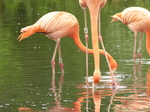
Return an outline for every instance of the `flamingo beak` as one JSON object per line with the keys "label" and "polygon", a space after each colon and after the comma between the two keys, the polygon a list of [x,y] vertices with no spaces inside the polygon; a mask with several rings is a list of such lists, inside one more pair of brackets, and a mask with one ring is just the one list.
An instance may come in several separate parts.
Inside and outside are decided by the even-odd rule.
{"label": "flamingo beak", "polygon": [[115,16],[110,16],[113,18],[110,23],[111,23],[118,20],[118,18],[117,20]]}
{"label": "flamingo beak", "polygon": [[17,39],[18,41],[19,39],[19,43],[22,39],[22,35],[21,33]]}

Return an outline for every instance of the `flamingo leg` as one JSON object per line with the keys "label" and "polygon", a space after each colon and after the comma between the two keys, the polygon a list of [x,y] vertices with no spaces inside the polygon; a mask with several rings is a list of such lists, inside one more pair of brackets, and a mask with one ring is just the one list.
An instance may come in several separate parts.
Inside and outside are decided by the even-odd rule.
{"label": "flamingo leg", "polygon": [[142,40],[143,32],[140,32],[140,40],[138,50],[138,56],[141,61],[141,50]]}
{"label": "flamingo leg", "polygon": [[98,24],[99,22],[99,28],[98,26],[99,30],[99,36],[98,37],[100,41],[102,48],[104,51],[105,57],[109,68],[110,74],[112,78],[112,85],[113,87],[117,87],[118,86],[116,81],[115,80],[112,69],[111,68],[108,57],[106,51],[103,41],[103,39],[101,33],[101,18],[99,13],[99,19]]}
{"label": "flamingo leg", "polygon": [[86,77],[87,87],[88,85],[88,38],[89,40],[88,31],[87,23],[86,14],[86,9],[84,7],[83,11],[84,9],[84,17],[85,25],[84,32],[85,36],[86,48]]}
{"label": "flamingo leg", "polygon": [[136,60],[136,44],[137,32],[134,32],[134,49],[133,56],[135,62]]}
{"label": "flamingo leg", "polygon": [[101,43],[102,47],[104,51],[105,57],[108,64],[109,69],[112,80],[112,85],[113,87],[117,87],[118,85],[116,81],[115,80],[113,70],[112,70],[109,62],[108,57],[106,53],[106,52],[102,38],[102,36],[100,35],[98,36]]}
{"label": "flamingo leg", "polygon": [[51,62],[52,70],[52,72],[55,76],[55,61],[57,50],[60,45],[60,39],[57,39],[54,51],[53,56]]}
{"label": "flamingo leg", "polygon": [[58,48],[59,60],[59,64],[62,74],[64,73],[64,66],[62,60],[61,51],[60,40],[59,42]]}

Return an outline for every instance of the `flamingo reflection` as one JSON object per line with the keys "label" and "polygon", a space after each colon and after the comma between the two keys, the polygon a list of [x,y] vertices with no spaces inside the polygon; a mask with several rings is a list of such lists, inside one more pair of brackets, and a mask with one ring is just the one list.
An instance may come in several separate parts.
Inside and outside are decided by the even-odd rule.
{"label": "flamingo reflection", "polygon": [[[79,97],[72,103],[73,107],[67,107],[62,105],[64,104],[61,104],[61,93],[63,92],[62,89],[63,84],[63,80],[59,80],[59,84],[58,89],[56,86],[54,78],[53,77],[52,83],[52,87],[51,89],[54,94],[54,101],[55,99],[54,105],[50,107],[46,110],[42,111],[36,111],[33,109],[25,107],[21,107],[17,110],[19,110],[19,112],[82,112],[83,110],[87,112],[92,112],[90,111],[98,112],[102,112],[101,108],[102,104],[102,100],[107,98],[110,97],[110,104],[108,106],[108,112],[110,112],[111,106],[113,104],[113,100],[115,95],[115,91],[114,93],[111,88],[108,88],[107,92],[105,88],[105,90],[99,89],[101,90],[94,90],[90,88],[82,88],[81,92],[78,93]],[[78,88],[85,86],[85,84],[80,84],[79,83]],[[63,79],[64,74],[63,73],[60,79]]]}
{"label": "flamingo reflection", "polygon": [[[139,62],[138,65],[138,69],[136,69],[136,68],[137,67],[133,67],[135,68],[134,70],[134,88],[130,90],[129,88],[131,94],[127,96],[121,97],[115,97],[115,100],[118,101],[122,102],[122,104],[117,104],[115,108],[114,106],[115,112],[119,112],[125,110],[129,112],[138,112],[140,111],[145,112],[150,111],[150,69],[148,69],[148,73],[146,73],[146,77],[147,81],[146,80],[146,85],[143,85],[137,78],[137,74],[140,75],[141,75],[141,62]],[[136,70],[139,70],[138,71],[138,73],[136,73]],[[135,66],[137,65],[133,65]]]}
{"label": "flamingo reflection", "polygon": [[[95,105],[95,112],[100,112],[101,98],[101,96],[97,90],[96,89],[93,93],[93,96],[89,95],[90,94],[91,94],[92,91],[90,91],[90,93],[80,93],[83,94],[89,94],[87,95],[89,96],[85,95],[81,97],[78,98],[73,104],[73,108],[66,107],[62,106],[60,101],[61,97],[60,92],[61,90],[57,93],[55,89],[55,87],[53,87],[54,96],[55,96],[56,105],[52,107],[51,107],[45,111],[48,112],[83,112],[81,111],[82,107],[82,103],[86,102],[86,106],[87,104],[88,106],[89,101],[85,99],[88,99],[87,98],[87,97],[89,98],[93,98],[93,101]],[[43,111],[34,111],[33,109],[25,107],[21,107],[17,110],[19,110],[19,112],[45,112]],[[86,112],[89,112],[89,108],[88,110],[89,107],[87,106],[86,108]],[[85,100],[87,101],[83,101]]]}

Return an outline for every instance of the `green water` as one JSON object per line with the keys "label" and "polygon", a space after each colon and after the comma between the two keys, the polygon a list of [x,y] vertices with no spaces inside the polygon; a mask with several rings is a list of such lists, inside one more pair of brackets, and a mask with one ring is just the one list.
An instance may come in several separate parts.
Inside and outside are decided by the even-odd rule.
{"label": "green water", "polygon": [[[71,38],[65,37],[61,39],[62,54],[65,70],[64,76],[60,81],[61,71],[58,64],[58,60],[56,60],[56,77],[55,82],[52,83],[52,74],[51,63],[50,63],[55,45],[55,42],[42,34],[35,34],[20,42],[17,39],[20,33],[20,29],[36,22],[40,17],[49,12],[54,11],[66,11],[71,13],[76,16],[80,24],[80,36],[81,40],[85,46],[84,34],[83,30],[84,26],[84,20],[83,11],[79,5],[78,0],[12,0],[0,0],[0,112],[17,112],[20,107],[29,108],[33,110],[33,112],[91,112],[97,112],[96,108],[101,112],[108,112],[133,111],[133,110],[141,112],[150,110],[149,99],[149,83],[150,58],[145,49],[145,38],[143,38],[142,51],[142,63],[141,67],[137,59],[137,68],[133,69],[134,64],[132,55],[133,51],[133,32],[126,26],[120,22],[110,23],[111,19],[111,15],[121,11],[126,8],[132,6],[138,6],[146,8],[150,11],[150,0],[107,0],[107,3],[101,12],[102,32],[103,39],[107,51],[115,58],[118,63],[119,67],[116,73],[116,79],[121,88],[114,92],[110,87],[111,81],[106,61],[104,56],[101,56],[101,63],[100,61],[102,77],[101,81],[98,85],[97,91],[93,93],[90,85],[89,89],[86,88],[85,78],[86,74],[85,69],[85,54],[80,51],[79,50],[74,43]],[[94,69],[93,59],[93,55],[89,55],[89,74],[91,77]],[[90,23],[89,12],[88,15],[88,25],[90,29]],[[90,35],[89,46],[91,49],[91,37]],[[95,103],[96,99],[98,99],[99,103]],[[22,112],[30,112],[28,111],[19,111]],[[138,108],[137,104],[140,105]]]}

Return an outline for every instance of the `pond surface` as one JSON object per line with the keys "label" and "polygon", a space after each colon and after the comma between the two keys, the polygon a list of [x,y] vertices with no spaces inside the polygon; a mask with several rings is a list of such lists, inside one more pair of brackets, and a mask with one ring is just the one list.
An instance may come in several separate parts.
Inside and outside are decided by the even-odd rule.
{"label": "pond surface", "polygon": [[[119,85],[119,89],[115,90],[111,89],[111,78],[109,74],[109,70],[104,56],[101,56],[100,65],[101,63],[101,75],[102,73],[101,81],[97,86],[97,90],[93,91],[91,82],[89,82],[89,87],[86,86],[85,53],[81,52],[70,38],[66,37],[61,39],[62,56],[65,69],[65,73],[62,74],[56,59],[56,76],[54,80],[52,74],[51,63],[50,63],[55,45],[55,41],[48,39],[44,34],[35,34],[20,42],[17,39],[20,33],[20,29],[36,22],[40,17],[49,12],[54,11],[66,11],[72,13],[78,18],[80,25],[80,36],[81,40],[85,46],[84,34],[83,30],[84,24],[83,11],[79,5],[78,0],[36,0],[36,2],[33,0],[0,0],[0,72],[0,112],[73,112],[145,112],[150,111],[150,57],[147,53],[145,47],[145,38],[143,38],[142,51],[142,60],[141,64],[138,58],[135,64],[132,56],[133,50],[133,32],[126,26],[120,22],[116,22],[110,23],[111,19],[111,15],[121,11],[126,8],[132,6],[140,6],[150,10],[150,0],[107,0],[107,3],[101,12],[102,30],[102,34],[106,49],[116,60],[119,66],[115,73],[116,80]],[[89,75],[92,76],[94,68],[93,59],[93,55],[89,55]],[[89,12],[88,14],[88,25],[90,29],[90,26]],[[91,38],[88,45],[91,49]]]}

